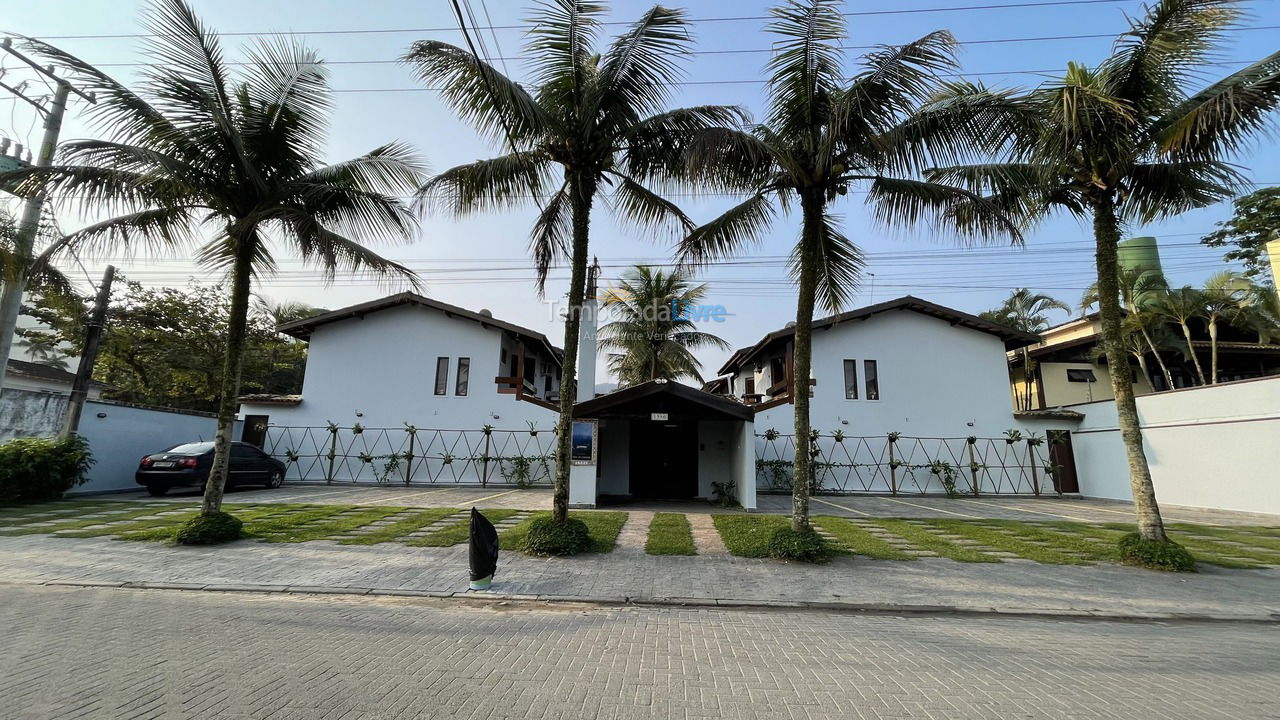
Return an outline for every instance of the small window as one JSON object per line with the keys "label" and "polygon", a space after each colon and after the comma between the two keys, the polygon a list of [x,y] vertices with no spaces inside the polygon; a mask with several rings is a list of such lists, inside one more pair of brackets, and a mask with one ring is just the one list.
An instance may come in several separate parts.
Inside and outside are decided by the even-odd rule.
{"label": "small window", "polygon": [[844,382],[846,390],[846,399],[854,400],[858,399],[858,384],[856,360],[850,359],[844,359]]}
{"label": "small window", "polygon": [[549,394],[552,390],[552,376],[549,374],[544,377],[544,392]]}
{"label": "small window", "polygon": [[466,396],[468,393],[469,377],[469,358],[463,357],[458,358],[455,385],[455,395],[460,396]]}
{"label": "small window", "polygon": [[785,380],[785,362],[783,357],[775,357],[770,360],[770,380],[771,386],[779,384]]}
{"label": "small window", "polygon": [[877,360],[864,360],[864,372],[866,395],[866,400],[876,401],[880,400],[879,393],[877,364]]}
{"label": "small window", "polygon": [[1091,383],[1096,382],[1096,377],[1091,369],[1067,369],[1067,378],[1068,382],[1080,382]]}
{"label": "small window", "polygon": [[500,351],[500,363],[505,364],[507,360],[507,352],[505,348],[501,348]]}
{"label": "small window", "polygon": [[438,357],[437,363],[434,394],[438,396],[442,396],[447,394],[447,386],[449,362],[449,357]]}
{"label": "small window", "polygon": [[755,394],[755,378],[753,373],[744,379],[744,395],[750,395]]}

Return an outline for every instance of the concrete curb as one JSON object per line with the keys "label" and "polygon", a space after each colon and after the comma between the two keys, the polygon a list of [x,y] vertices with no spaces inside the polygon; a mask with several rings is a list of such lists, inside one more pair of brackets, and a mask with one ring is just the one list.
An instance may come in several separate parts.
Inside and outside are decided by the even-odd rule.
{"label": "concrete curb", "polygon": [[970,606],[792,601],[771,600],[664,597],[587,596],[456,591],[443,591],[335,586],[229,584],[50,580],[30,584],[68,587],[271,594],[287,594],[329,596],[365,596],[419,598],[460,601],[469,605],[522,604],[567,604],[609,607],[659,607],[829,612],[875,615],[950,616],[1151,622],[1280,624],[1280,613],[1230,614],[1125,612],[1076,608],[1034,608],[1007,606]]}

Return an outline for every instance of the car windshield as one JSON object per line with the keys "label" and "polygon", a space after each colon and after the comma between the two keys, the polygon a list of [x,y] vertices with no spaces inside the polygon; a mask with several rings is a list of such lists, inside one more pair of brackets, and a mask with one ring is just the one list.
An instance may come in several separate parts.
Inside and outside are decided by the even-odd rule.
{"label": "car windshield", "polygon": [[180,444],[165,451],[167,453],[192,454],[201,454],[208,451],[213,448],[214,442],[196,442]]}

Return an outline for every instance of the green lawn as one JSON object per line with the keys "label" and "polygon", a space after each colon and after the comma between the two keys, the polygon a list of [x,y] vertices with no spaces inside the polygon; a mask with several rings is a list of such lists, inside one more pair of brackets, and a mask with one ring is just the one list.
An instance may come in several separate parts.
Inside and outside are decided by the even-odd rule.
{"label": "green lawn", "polygon": [[759,558],[768,556],[768,546],[770,538],[777,529],[791,526],[789,518],[781,515],[739,514],[718,514],[712,516],[713,523],[731,554],[742,557]]}
{"label": "green lawn", "polygon": [[835,538],[836,550],[883,560],[913,560],[913,556],[903,552],[884,540],[879,538],[845,518],[829,516],[819,516],[812,519],[814,525],[829,533]]}
{"label": "green lawn", "polygon": [[647,555],[696,555],[691,528],[686,515],[678,513],[655,513],[649,528],[645,548]]}
{"label": "green lawn", "polygon": [[341,539],[338,544],[355,545],[370,545],[395,541],[423,527],[427,526],[461,512],[454,508],[429,508],[385,526],[375,531],[362,534],[356,537]]}
{"label": "green lawn", "polygon": [[[457,521],[414,540],[407,541],[406,545],[422,547],[444,547],[456,545],[468,541],[470,534],[470,513],[459,514]],[[507,509],[488,509],[481,512],[490,522],[495,524],[517,514],[520,511]]]}
{"label": "green lawn", "polygon": [[[570,512],[569,516],[583,521],[587,526],[592,545],[588,552],[593,553],[605,553],[612,552],[616,544],[616,540],[627,517],[626,512],[600,511],[585,511],[583,512]],[[540,517],[551,517],[551,512],[545,511],[536,513],[514,526],[500,533],[499,537],[501,549],[523,551],[529,527],[534,520]]]}

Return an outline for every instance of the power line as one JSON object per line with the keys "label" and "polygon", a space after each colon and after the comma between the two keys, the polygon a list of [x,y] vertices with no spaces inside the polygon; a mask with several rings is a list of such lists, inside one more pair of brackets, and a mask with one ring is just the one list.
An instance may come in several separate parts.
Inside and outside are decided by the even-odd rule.
{"label": "power line", "polygon": [[[1071,6],[1110,5],[1133,1],[1129,0],[1052,0],[1045,2],[1027,2],[905,9],[857,11],[840,13],[845,17],[887,16],[917,14],[1042,8]],[[217,33],[225,37],[246,36],[294,36],[317,35],[390,34],[459,32],[458,27],[439,27],[409,28],[379,28],[299,31],[234,31]],[[40,36],[44,40],[154,38],[162,35],[153,33],[122,33],[118,34],[47,35]],[[733,16],[692,18],[687,21],[691,24],[706,23],[771,20],[773,16],[763,15]],[[527,24],[473,26],[474,30],[523,30],[529,28]],[[631,25],[631,21],[603,21],[598,24],[605,26],[622,26]]]}

